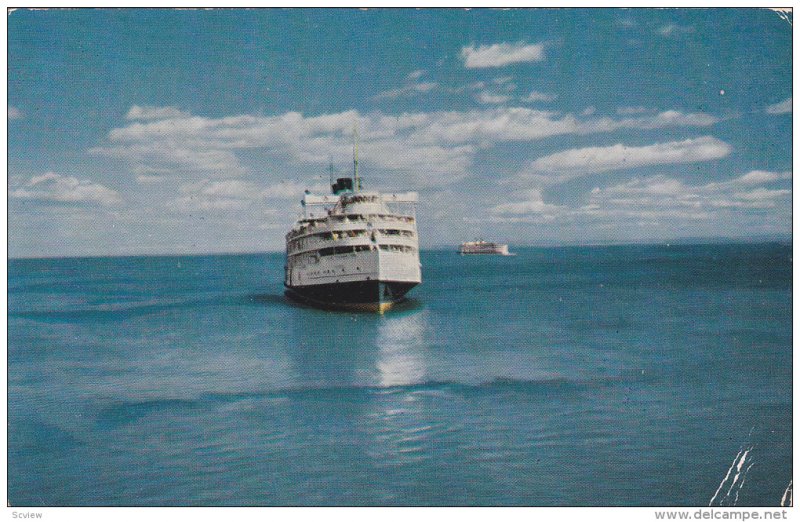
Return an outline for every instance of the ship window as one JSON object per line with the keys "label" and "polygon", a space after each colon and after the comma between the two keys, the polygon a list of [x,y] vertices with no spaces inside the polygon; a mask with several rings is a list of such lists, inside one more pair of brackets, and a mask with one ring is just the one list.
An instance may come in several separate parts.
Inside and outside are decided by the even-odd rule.
{"label": "ship window", "polygon": [[310,237],[318,238],[324,240],[338,239],[341,237],[350,237],[352,238],[365,236],[367,231],[364,229],[359,229],[357,230],[349,230],[333,232],[322,232],[314,234]]}
{"label": "ship window", "polygon": [[359,245],[357,246],[340,246],[323,248],[318,251],[320,256],[326,256],[342,254],[346,254],[364,250],[369,249],[369,245]]}
{"label": "ship window", "polygon": [[381,250],[393,252],[400,252],[409,253],[414,252],[414,248],[409,246],[401,245],[390,245],[382,244],[378,246]]}
{"label": "ship window", "polygon": [[407,230],[398,230],[394,228],[390,228],[384,229],[379,230],[380,233],[387,236],[397,236],[410,237],[414,237],[414,232]]}
{"label": "ship window", "polygon": [[380,229],[379,232],[385,235],[390,235],[408,237],[413,237],[413,232],[408,230],[388,229]]}

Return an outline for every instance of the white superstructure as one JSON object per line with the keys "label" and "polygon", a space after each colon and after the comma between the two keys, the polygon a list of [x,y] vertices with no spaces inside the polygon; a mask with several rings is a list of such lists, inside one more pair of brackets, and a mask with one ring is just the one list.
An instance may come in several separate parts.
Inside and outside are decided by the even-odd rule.
{"label": "white superstructure", "polygon": [[415,209],[418,197],[414,192],[392,194],[360,191],[360,180],[356,177],[354,188],[352,178],[340,178],[332,185],[333,195],[318,196],[306,193],[302,201],[303,215],[286,236],[286,250],[285,285],[290,296],[316,305],[382,311],[401,300],[407,291],[422,281]]}

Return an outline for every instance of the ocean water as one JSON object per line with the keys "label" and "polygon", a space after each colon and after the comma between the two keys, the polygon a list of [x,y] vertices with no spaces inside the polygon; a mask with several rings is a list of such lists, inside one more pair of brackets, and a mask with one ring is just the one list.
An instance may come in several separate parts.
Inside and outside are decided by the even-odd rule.
{"label": "ocean water", "polygon": [[214,256],[10,260],[8,266],[8,499],[15,506],[76,505],[709,505],[779,505],[792,473],[792,369],[791,246],[778,244],[689,246],[637,246],[519,249],[516,257],[463,257],[448,251],[422,252],[423,281],[403,307],[381,316],[316,310],[288,302],[282,295],[282,254]]}

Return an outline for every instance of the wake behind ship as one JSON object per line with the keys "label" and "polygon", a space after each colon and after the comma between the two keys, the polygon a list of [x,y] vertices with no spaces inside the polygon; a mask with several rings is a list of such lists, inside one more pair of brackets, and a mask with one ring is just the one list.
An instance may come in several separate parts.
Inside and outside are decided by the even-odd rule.
{"label": "wake behind ship", "polygon": [[287,296],[318,307],[383,312],[404,299],[407,292],[422,281],[415,210],[418,199],[417,193],[390,194],[362,191],[356,163],[354,178],[339,178],[331,185],[332,195],[312,195],[307,191],[302,201],[303,215],[286,236],[285,284]]}

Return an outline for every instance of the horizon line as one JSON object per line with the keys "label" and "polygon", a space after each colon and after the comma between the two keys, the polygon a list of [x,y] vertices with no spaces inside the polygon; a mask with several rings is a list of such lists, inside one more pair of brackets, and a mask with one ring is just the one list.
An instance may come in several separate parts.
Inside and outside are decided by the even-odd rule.
{"label": "horizon line", "polygon": [[[767,235],[748,237],[728,237],[720,236],[675,238],[654,240],[600,240],[581,242],[547,243],[517,243],[514,248],[533,248],[550,249],[580,247],[641,246],[653,246],[660,245],[669,246],[673,244],[683,246],[695,246],[715,244],[742,244],[793,243],[792,235],[785,236],[779,235],[771,236]],[[179,253],[175,252],[150,253],[80,254],[7,257],[7,261],[74,259],[120,258],[155,257],[182,257],[229,256],[272,254],[285,254],[284,248],[277,250],[253,250]],[[420,248],[420,252],[429,251],[457,251],[455,246],[448,246],[439,245]]]}

